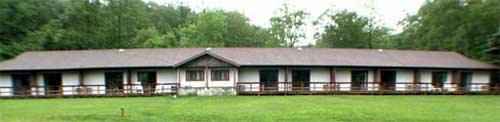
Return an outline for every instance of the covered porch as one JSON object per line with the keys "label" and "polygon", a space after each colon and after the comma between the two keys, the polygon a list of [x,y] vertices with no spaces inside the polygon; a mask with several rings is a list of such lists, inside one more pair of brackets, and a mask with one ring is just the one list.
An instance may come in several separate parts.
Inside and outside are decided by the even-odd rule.
{"label": "covered porch", "polygon": [[[238,94],[254,95],[275,94],[280,94],[284,95],[291,94],[499,94],[500,88],[500,84],[492,82],[489,77],[489,71],[456,69],[432,69],[410,68],[386,68],[360,67],[356,68],[352,67],[260,67],[256,68],[242,68],[240,72],[241,78],[236,87]],[[249,78],[244,75],[251,75],[258,78]]]}

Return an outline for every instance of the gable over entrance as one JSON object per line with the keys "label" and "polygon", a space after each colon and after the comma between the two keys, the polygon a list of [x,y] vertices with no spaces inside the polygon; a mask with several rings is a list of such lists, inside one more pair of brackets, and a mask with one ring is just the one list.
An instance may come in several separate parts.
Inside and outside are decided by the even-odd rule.
{"label": "gable over entrance", "polygon": [[239,67],[239,65],[233,62],[210,53],[202,53],[202,54],[186,60],[176,65],[175,67],[232,67],[234,66]]}

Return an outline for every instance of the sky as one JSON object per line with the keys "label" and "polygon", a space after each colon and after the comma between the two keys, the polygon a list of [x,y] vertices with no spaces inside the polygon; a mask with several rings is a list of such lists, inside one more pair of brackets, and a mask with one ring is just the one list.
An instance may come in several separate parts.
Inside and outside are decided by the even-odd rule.
{"label": "sky", "polygon": [[[277,15],[278,10],[285,2],[291,5],[293,9],[301,9],[311,14],[307,19],[308,22],[314,20],[327,9],[339,10],[346,9],[350,11],[355,11],[359,14],[367,16],[374,12],[367,9],[370,8],[375,8],[375,16],[382,26],[388,27],[393,29],[392,33],[397,33],[402,31],[402,26],[397,23],[404,19],[407,14],[415,14],[424,2],[424,0],[145,0],[155,2],[159,4],[178,4],[190,6],[193,10],[198,12],[204,9],[220,9],[232,11],[237,11],[242,13],[249,18],[251,24],[267,28],[271,27],[270,26],[269,18]],[[310,23],[303,28],[306,34],[306,38],[301,40],[300,45],[305,45],[311,43],[315,43],[313,36],[318,30]]]}

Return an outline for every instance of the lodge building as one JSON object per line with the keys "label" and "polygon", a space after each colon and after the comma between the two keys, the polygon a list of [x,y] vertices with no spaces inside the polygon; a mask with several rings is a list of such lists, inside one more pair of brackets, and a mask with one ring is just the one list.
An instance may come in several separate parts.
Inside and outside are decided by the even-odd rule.
{"label": "lodge building", "polygon": [[500,94],[499,82],[492,79],[493,71],[498,70],[498,66],[470,59],[458,53],[441,51],[426,51],[367,49],[297,48],[166,48],[164,49],[115,49],[93,50],[57,51],[32,51],[23,53],[12,59],[0,62],[0,97],[72,97],[95,96],[133,96],[178,94],[217,95],[314,94]]}

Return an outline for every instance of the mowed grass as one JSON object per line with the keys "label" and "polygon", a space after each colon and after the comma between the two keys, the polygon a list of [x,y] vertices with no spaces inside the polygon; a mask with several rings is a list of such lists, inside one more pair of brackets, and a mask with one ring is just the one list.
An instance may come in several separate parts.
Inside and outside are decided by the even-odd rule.
{"label": "mowed grass", "polygon": [[[316,96],[243,96],[179,97],[175,99],[169,96],[157,97],[108,98],[77,98],[55,99],[6,99],[0,100],[0,122],[21,121],[105,121],[203,121],[226,121],[230,122],[241,121],[302,121],[306,122],[327,121],[354,121],[359,122],[370,121],[381,121],[408,122],[412,121],[461,122],[498,122],[500,118],[500,96],[383,96],[352,96],[344,95]],[[125,117],[120,116],[121,107],[125,108]]]}

